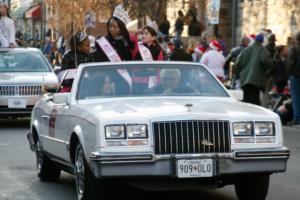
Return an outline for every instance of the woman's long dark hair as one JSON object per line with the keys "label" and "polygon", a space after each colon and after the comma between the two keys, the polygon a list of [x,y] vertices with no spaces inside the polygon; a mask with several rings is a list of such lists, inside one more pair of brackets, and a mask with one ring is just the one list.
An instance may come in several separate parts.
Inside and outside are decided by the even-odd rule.
{"label": "woman's long dark hair", "polygon": [[132,49],[134,48],[134,44],[130,39],[129,33],[127,29],[125,24],[121,20],[116,17],[112,17],[108,20],[107,25],[107,32],[108,30],[107,36],[108,38],[113,39],[113,38],[109,31],[109,25],[111,21],[112,20],[116,21],[124,38],[127,42],[131,50]]}

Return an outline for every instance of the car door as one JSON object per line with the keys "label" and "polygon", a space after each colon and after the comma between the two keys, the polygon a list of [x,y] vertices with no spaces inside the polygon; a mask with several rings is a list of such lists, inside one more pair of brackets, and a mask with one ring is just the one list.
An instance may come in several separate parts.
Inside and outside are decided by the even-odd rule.
{"label": "car door", "polygon": [[52,96],[47,94],[48,95],[43,96],[43,101],[37,105],[35,109],[35,113],[37,113],[38,125],[39,130],[38,130],[40,138],[41,141],[43,145],[43,149],[46,151],[48,151],[48,145],[50,137],[49,130],[49,126],[51,115],[50,117],[52,110],[52,104],[53,104],[51,100]]}
{"label": "car door", "polygon": [[57,127],[58,121],[65,117],[61,115],[62,111],[62,109],[63,111],[65,106],[60,104],[55,104],[52,99],[47,102],[47,106],[44,107],[41,113],[42,123],[41,122],[41,127],[44,131],[42,136],[43,140],[44,150],[51,154],[51,155],[57,157],[55,158],[63,159],[66,157],[66,153],[67,149],[66,146],[67,141],[65,141],[63,137],[58,133],[62,133],[59,130],[60,127]]}
{"label": "car door", "polygon": [[74,127],[73,124],[73,118],[70,114],[70,106],[68,105],[56,105],[55,110],[53,110],[53,115],[55,115],[51,123],[51,124],[55,126],[51,129],[50,128],[50,133],[54,135],[56,145],[52,147],[56,148],[52,150],[56,152],[56,155],[58,155],[65,161],[70,161],[68,147],[69,149],[69,141]]}

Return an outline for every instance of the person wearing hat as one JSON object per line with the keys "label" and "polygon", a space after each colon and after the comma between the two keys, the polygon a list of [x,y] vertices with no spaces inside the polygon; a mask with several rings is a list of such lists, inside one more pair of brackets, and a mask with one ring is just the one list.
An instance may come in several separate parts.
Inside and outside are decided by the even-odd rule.
{"label": "person wearing hat", "polygon": [[193,58],[192,55],[188,54],[184,48],[183,49],[183,44],[180,39],[176,38],[175,37],[172,41],[173,46],[174,44],[174,49],[170,56],[169,60],[174,61],[182,61],[193,62]]}
{"label": "person wearing hat", "polygon": [[[163,60],[164,58],[164,54],[162,49],[157,40],[157,37],[158,27],[155,21],[148,23],[147,25],[143,27],[142,32],[142,43],[139,43],[139,54],[137,54],[136,59],[137,60],[151,61],[152,60]],[[148,48],[149,54],[145,53],[145,51],[147,51]],[[144,49],[144,47],[147,48],[147,49]]]}
{"label": "person wearing hat", "polygon": [[101,62],[110,61],[115,62],[135,60],[138,53],[138,48],[137,39],[134,35],[130,35],[126,27],[126,25],[130,22],[130,18],[128,12],[123,9],[122,3],[115,8],[113,15],[107,22],[107,35],[96,40],[96,50],[95,57],[96,61]]}
{"label": "person wearing hat", "polygon": [[269,51],[272,58],[273,58],[274,55],[276,50],[276,46],[275,41],[276,43],[276,35],[272,33],[268,35],[267,38],[267,45],[265,46],[268,51]]}
{"label": "person wearing hat", "polygon": [[[235,62],[240,54],[244,49],[248,47],[251,41],[249,37],[245,35],[245,36],[242,37],[240,41],[240,45],[239,46],[232,49],[230,51],[226,58],[226,61],[224,67],[224,71],[228,73],[226,74],[227,78],[230,78],[231,71],[230,69],[234,70],[235,66],[233,64],[231,69],[230,65],[231,67],[231,63],[235,63]],[[234,74],[231,75],[233,75],[232,80],[232,85],[231,83],[232,88],[238,88],[239,90],[239,77],[234,76]]]}
{"label": "person wearing hat", "polygon": [[10,18],[8,6],[5,4],[1,4],[0,7],[0,38],[1,48],[14,48],[17,46],[16,43],[15,34],[16,36],[14,21]]}
{"label": "person wearing hat", "polygon": [[243,90],[243,101],[254,104],[259,105],[261,104],[260,97],[260,91],[265,91],[266,82],[270,74],[273,70],[273,63],[270,54],[266,48],[262,44],[264,40],[264,35],[258,34],[255,39],[254,45],[253,44],[242,51],[237,60],[235,64],[236,68],[236,75],[240,77],[241,87]]}
{"label": "person wearing hat", "polygon": [[204,65],[222,82],[224,81],[224,70],[225,58],[222,53],[222,47],[218,41],[216,40],[212,40],[209,44],[209,50],[205,53],[203,55],[200,61],[200,63]]}
{"label": "person wearing hat", "polygon": [[[164,56],[163,51],[157,40],[157,37],[158,27],[155,21],[150,21],[147,25],[143,27],[141,31],[142,35],[142,40],[143,41],[138,44],[139,50],[139,52],[136,57],[136,60],[150,61],[157,60],[164,60]],[[155,73],[151,72],[153,74],[150,74],[146,71],[139,69],[133,69],[131,73],[132,73],[133,92],[138,93],[146,91],[147,89],[148,88],[157,84],[159,75],[159,70]]]}
{"label": "person wearing hat", "polygon": [[289,49],[288,54],[287,62],[286,66],[286,70],[289,76],[291,91],[292,100],[293,114],[293,120],[291,124],[292,125],[300,125],[300,33],[299,31],[296,35],[295,40],[295,44]]}
{"label": "person wearing hat", "polygon": [[62,61],[62,70],[77,68],[79,64],[84,63],[92,62],[93,61],[90,55],[90,41],[87,35],[83,32],[80,31],[76,33],[70,38],[69,44],[70,48],[63,56]]}

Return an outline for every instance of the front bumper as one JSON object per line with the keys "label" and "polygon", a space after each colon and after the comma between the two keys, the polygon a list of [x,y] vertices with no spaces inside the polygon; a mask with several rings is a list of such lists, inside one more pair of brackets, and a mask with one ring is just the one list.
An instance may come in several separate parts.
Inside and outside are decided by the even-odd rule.
{"label": "front bumper", "polygon": [[[30,116],[33,108],[36,103],[41,97],[42,96],[34,95],[32,96],[1,96],[0,99],[0,117],[26,117]],[[25,101],[26,103],[25,107],[21,108],[9,108],[8,103],[10,99],[13,99]]]}
{"label": "front bumper", "polygon": [[267,173],[282,172],[286,171],[287,161],[290,155],[290,151],[284,147],[280,149],[272,149],[256,151],[251,150],[247,151],[236,151],[231,153],[221,154],[201,154],[197,155],[195,154],[187,155],[157,156],[152,154],[118,155],[106,155],[104,156],[94,152],[90,158],[91,167],[94,173],[95,177],[99,178],[120,177],[140,177],[138,176],[176,177],[176,161],[182,159],[204,159],[209,158],[213,159],[214,171],[214,176],[228,175],[245,173]]}

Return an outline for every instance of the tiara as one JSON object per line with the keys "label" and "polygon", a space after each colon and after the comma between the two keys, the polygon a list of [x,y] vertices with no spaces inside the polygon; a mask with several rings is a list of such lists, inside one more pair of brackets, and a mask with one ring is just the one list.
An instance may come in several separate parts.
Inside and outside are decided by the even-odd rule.
{"label": "tiara", "polygon": [[77,32],[75,36],[77,42],[80,43],[86,39],[87,38],[89,37],[85,34],[86,33],[79,31],[81,32]]}
{"label": "tiara", "polygon": [[122,4],[119,4],[115,9],[113,15],[113,17],[118,17],[116,18],[120,19],[126,26],[131,20],[127,11],[125,11]]}
{"label": "tiara", "polygon": [[149,24],[148,22],[146,26],[151,28],[156,32],[158,32],[158,26],[156,22],[157,21],[150,21]]}

